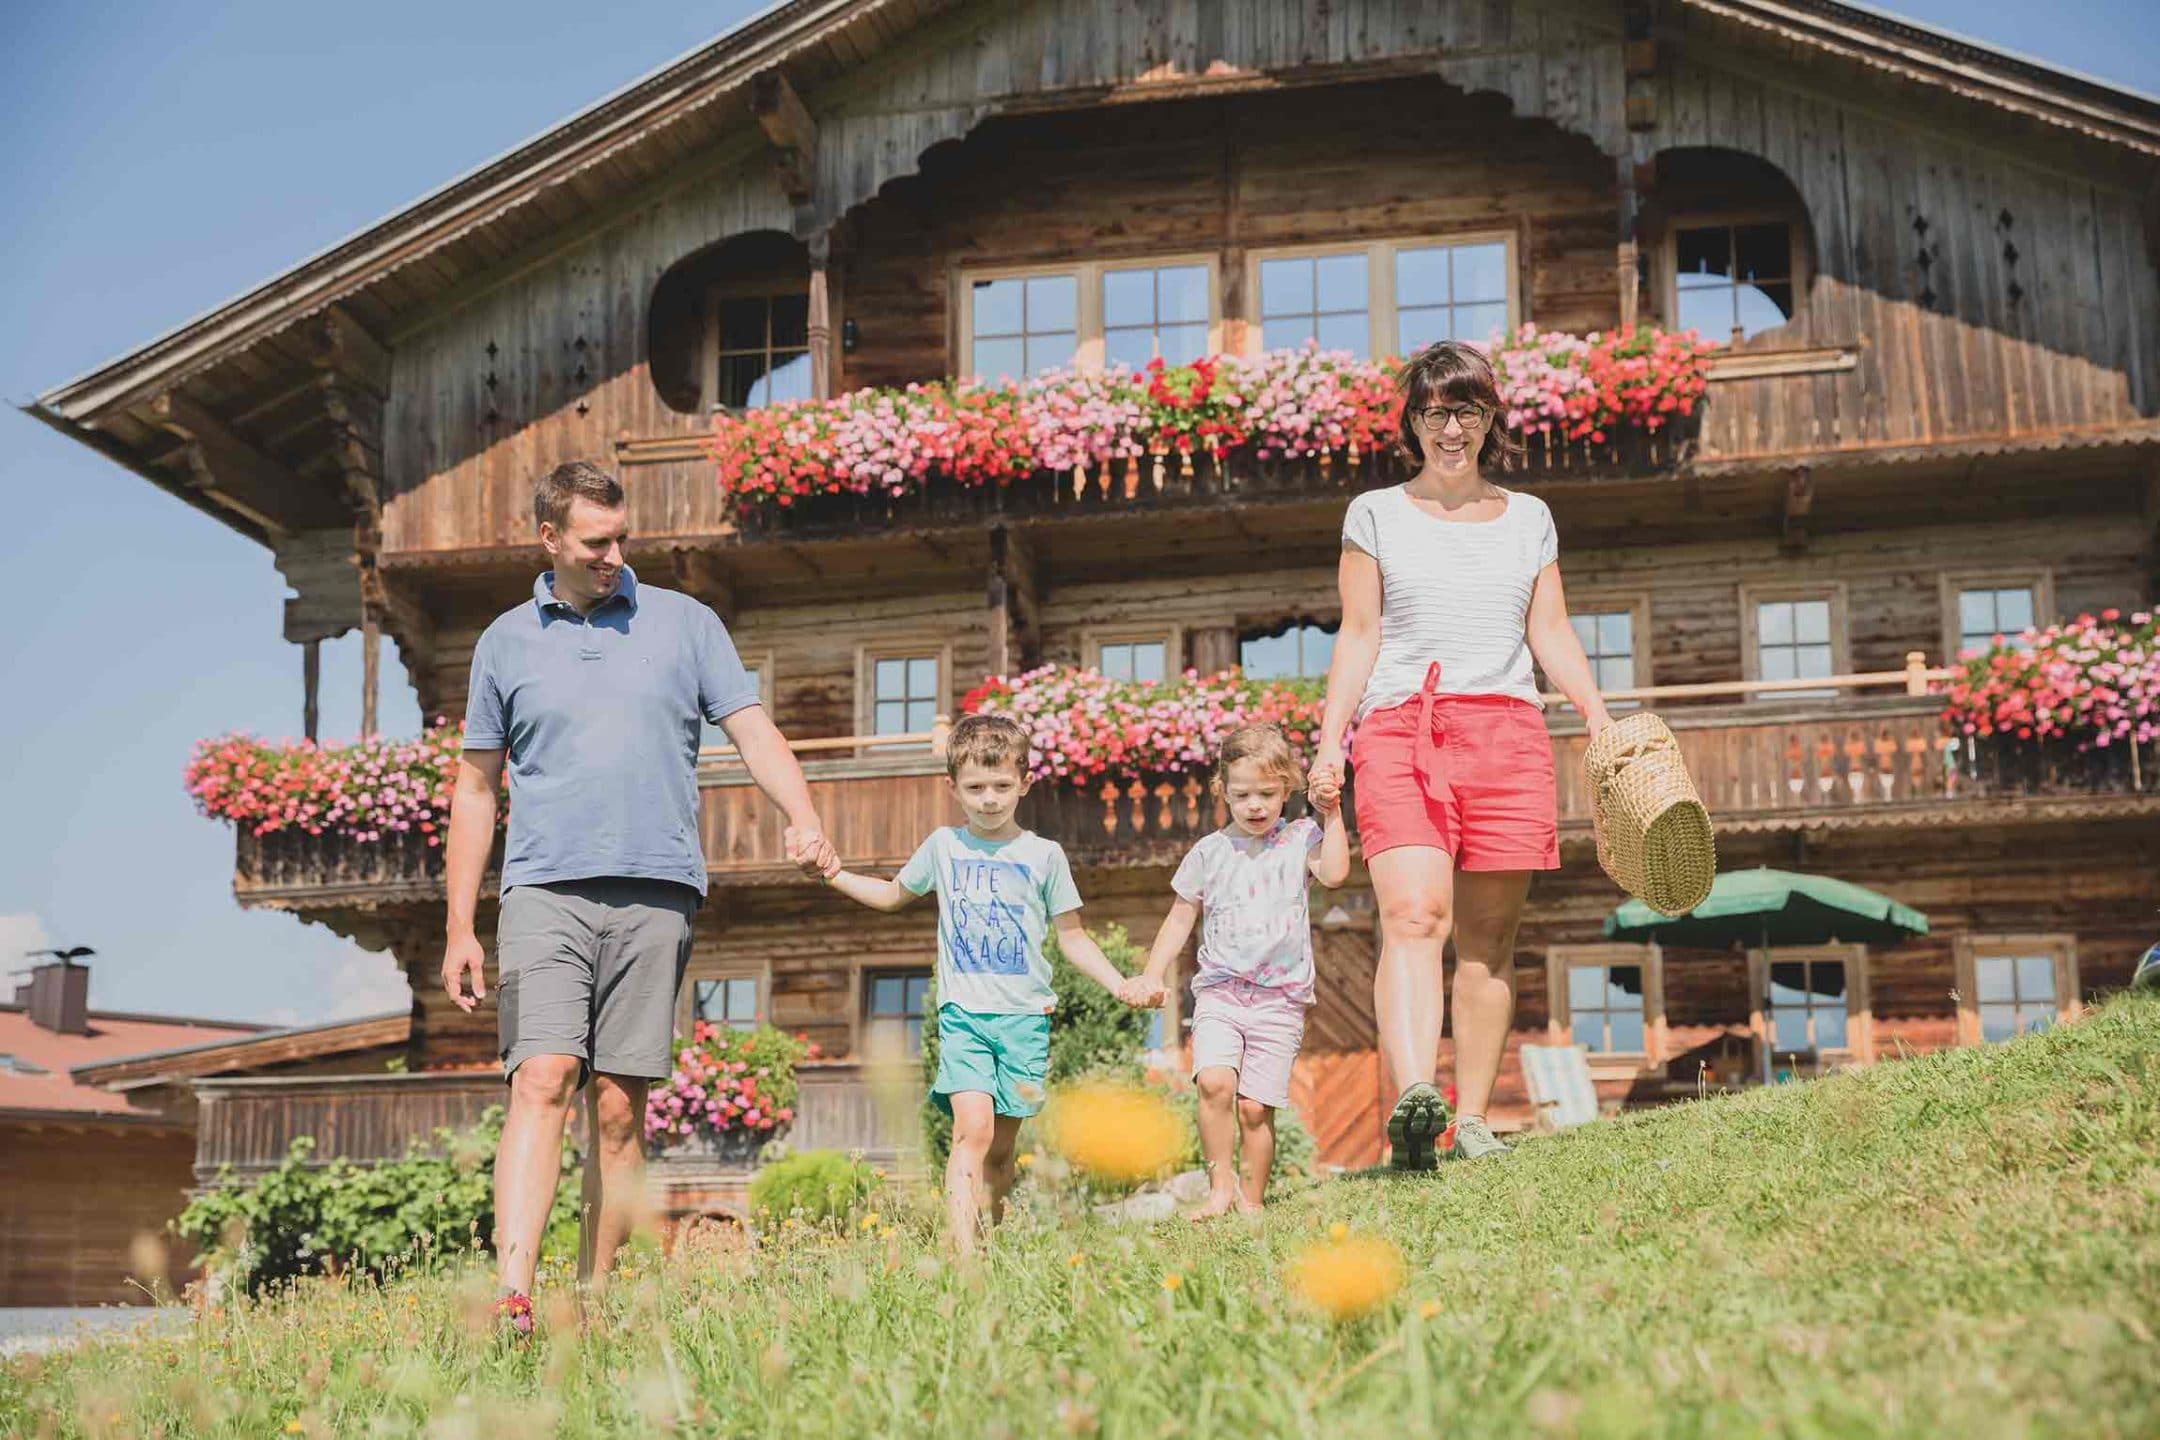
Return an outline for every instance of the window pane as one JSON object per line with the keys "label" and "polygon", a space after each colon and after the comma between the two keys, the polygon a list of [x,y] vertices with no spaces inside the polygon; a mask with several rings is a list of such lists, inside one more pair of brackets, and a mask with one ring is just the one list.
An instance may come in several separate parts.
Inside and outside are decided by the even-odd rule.
{"label": "window pane", "polygon": [[906,1054],[911,1057],[921,1056],[922,1050],[922,1034],[924,1022],[920,1015],[910,1017],[904,1024],[905,1048]]}
{"label": "window pane", "polygon": [[2035,624],[2033,594],[2030,588],[2022,587],[1995,591],[1996,627],[2004,633],[2014,634]]}
{"label": "window pane", "polygon": [[905,692],[907,661],[900,659],[879,659],[874,662],[874,695],[880,699],[903,697]]}
{"label": "window pane", "polygon": [[1815,996],[1842,1002],[1846,994],[1845,965],[1839,961],[1817,961],[1809,967],[1810,989]]}
{"label": "window pane", "polygon": [[2020,1008],[2019,1014],[2024,1032],[2028,1034],[2051,1028],[2055,1020],[2055,1013],[2051,1007],[2027,1005]]}
{"label": "window pane", "polygon": [[1404,356],[1412,355],[1441,340],[1449,338],[1453,313],[1448,307],[1427,307],[1399,311],[1398,316],[1397,349]]}
{"label": "window pane", "polygon": [[1336,633],[1334,629],[1309,625],[1302,630],[1300,672],[1306,676],[1324,677],[1330,668]]}
{"label": "window pane", "polygon": [[1996,1042],[2014,1038],[2018,1033],[2018,1008],[2012,1004],[1984,1005],[1980,1007],[1981,1031],[1982,1039],[1987,1042]]}
{"label": "window pane", "polygon": [[1314,300],[1312,262],[1306,259],[1264,260],[1260,267],[1262,317],[1311,313]]}
{"label": "window pane", "polygon": [[1774,1048],[1780,1051],[1803,1051],[1810,1048],[1807,1027],[1807,1010],[1800,1007],[1786,1007],[1773,1010],[1774,1028]]}
{"label": "window pane", "polygon": [[2055,970],[2052,956],[2025,956],[2017,959],[2017,986],[2019,998],[2027,1002],[2054,1002],[2057,998],[2055,990]]}
{"label": "window pane", "polygon": [[1738,278],[1751,281],[1785,280],[1791,277],[1791,250],[1789,228],[1783,224],[1772,223],[1740,226],[1733,231],[1733,239]]}
{"label": "window pane", "polygon": [[1157,683],[1164,678],[1166,655],[1166,647],[1163,642],[1136,644],[1129,648],[1131,657],[1130,664],[1132,679],[1142,683]]}
{"label": "window pane", "polygon": [[1185,322],[1205,325],[1209,318],[1208,271],[1205,265],[1165,267],[1156,272],[1156,318],[1163,323]]}
{"label": "window pane", "polygon": [[1761,678],[1769,681],[1797,679],[1795,672],[1795,654],[1791,647],[1764,648],[1760,654]]}
{"label": "window pane", "polygon": [[1602,1010],[1591,1009],[1574,1012],[1570,1017],[1570,1035],[1574,1044],[1582,1045],[1592,1054],[1608,1053],[1610,1046],[1605,1027],[1606,1016]]}
{"label": "window pane", "polygon": [[1248,677],[1265,679],[1289,678],[1296,673],[1297,647],[1294,635],[1286,633],[1281,635],[1248,637],[1240,643],[1240,665]]}
{"label": "window pane", "polygon": [[768,345],[767,326],[768,301],[761,297],[742,297],[721,300],[719,307],[720,331],[720,346],[722,350],[764,350]]}
{"label": "window pane", "polygon": [[1843,1049],[1847,1043],[1847,1014],[1841,1003],[1832,1003],[1814,1010],[1816,1044],[1819,1049]]}
{"label": "window pane", "polygon": [[1484,343],[1507,328],[1507,310],[1504,303],[1491,303],[1456,307],[1449,338]]}
{"label": "window pane", "polygon": [[1607,984],[1606,971],[1602,966],[1579,965],[1569,968],[1569,1001],[1576,1008],[1599,1008],[1604,1004]]}
{"label": "window pane", "polygon": [[910,1014],[918,1015],[922,1014],[929,991],[929,976],[923,975],[908,978],[906,982],[906,1006]]}
{"label": "window pane", "polygon": [[1026,282],[1025,307],[1026,329],[1031,334],[1050,332],[1071,332],[1077,330],[1077,277],[1067,276],[1030,277]]}
{"label": "window pane", "polygon": [[1355,357],[1363,358],[1368,350],[1370,333],[1368,318],[1362,312],[1357,314],[1323,315],[1315,322],[1314,331],[1321,349],[1346,351]]}
{"label": "window pane", "polygon": [[1070,364],[1077,352],[1077,334],[1071,331],[1057,331],[1029,335],[1025,345],[1025,375],[1031,375]]}
{"label": "window pane", "polygon": [[743,409],[767,403],[767,388],[764,382],[769,363],[766,354],[760,352],[755,354],[721,357],[718,403],[733,409]]}
{"label": "window pane", "polygon": [[[1724,227],[1679,230],[1676,236],[1676,270],[1682,290],[1690,288],[1690,276],[1696,286],[1702,285],[1705,277],[1728,277],[1730,273],[1729,255],[1730,232]],[[1714,279],[1711,284],[1722,283]]]}
{"label": "window pane", "polygon": [[809,342],[808,327],[808,297],[806,293],[774,296],[770,301],[771,327],[771,345],[776,349],[791,349],[807,347]]}
{"label": "window pane", "polygon": [[1765,646],[1790,644],[1793,639],[1793,606],[1786,602],[1765,602],[1758,606],[1758,635],[1760,643]]}
{"label": "window pane", "polygon": [[1163,325],[1156,333],[1156,341],[1166,365],[1179,365],[1188,364],[1207,355],[1209,350],[1208,328],[1205,323]]}
{"label": "window pane", "polygon": [[731,979],[727,983],[727,1013],[732,1020],[750,1020],[755,1018],[757,1007],[757,983],[753,978]]}
{"label": "window pane", "polygon": [[937,690],[938,661],[933,658],[914,658],[907,661],[908,689],[910,697],[934,697]]}
{"label": "window pane", "polygon": [[811,368],[807,351],[790,355],[774,354],[774,367],[755,390],[750,403],[756,405],[801,401],[811,398]]}
{"label": "window pane", "polygon": [[935,702],[927,700],[911,701],[907,707],[906,730],[898,733],[921,734],[929,732],[935,724]]}
{"label": "window pane", "polygon": [[1795,639],[1804,644],[1826,644],[1830,637],[1829,606],[1828,601],[1805,601],[1795,603],[1792,608]]}
{"label": "window pane", "polygon": [[1264,320],[1262,327],[1262,348],[1270,351],[1297,348],[1313,338],[1314,332],[1312,321],[1305,317]]}
{"label": "window pane", "polygon": [[1396,256],[1396,301],[1399,309],[1445,304],[1451,297],[1449,286],[1448,253],[1444,246],[1399,250]]}
{"label": "window pane", "polygon": [[873,735],[897,735],[909,733],[906,723],[906,704],[898,701],[883,701],[875,705]]}
{"label": "window pane", "polygon": [[1611,1050],[1622,1053],[1642,1053],[1645,1049],[1645,1024],[1642,1010],[1636,1009],[1614,1009],[1609,1015]]}
{"label": "window pane", "polygon": [[1977,999],[1982,1002],[2012,1000],[2016,998],[2016,962],[2008,957],[1985,956],[1977,958],[1975,963]]}
{"label": "window pane", "polygon": [[1103,314],[1105,327],[1153,327],[1157,317],[1155,292],[1156,272],[1149,270],[1107,271],[1103,276]]}
{"label": "window pane", "polygon": [[1805,1004],[1805,964],[1798,962],[1774,962],[1770,968],[1770,1002],[1773,1006]]}
{"label": "window pane", "polygon": [[1795,647],[1795,678],[1806,679],[1826,678],[1834,674],[1833,653],[1828,645]]}
{"label": "window pane", "polygon": [[1597,651],[1597,616],[1593,614],[1579,613],[1570,615],[1570,622],[1579,640],[1587,654],[1595,655]]}
{"label": "window pane", "polygon": [[1683,289],[1678,294],[1677,318],[1679,329],[1696,331],[1712,343],[1724,343],[1735,325],[1733,293],[1729,288]]}
{"label": "window pane", "polygon": [[1758,286],[1741,286],[1734,293],[1736,322],[1745,338],[1783,324],[1790,319],[1793,312],[1792,287],[1785,282]]}
{"label": "window pane", "polygon": [[[1156,352],[1156,332],[1152,329],[1119,329],[1105,332],[1105,365],[1108,369],[1137,371],[1145,368]],[[1164,358],[1167,364],[1186,363],[1182,360],[1174,360],[1166,353]]]}
{"label": "window pane", "polygon": [[1960,630],[1966,636],[1991,637],[1999,628],[1996,618],[1995,592],[1990,590],[1962,590],[1958,597]]}
{"label": "window pane", "polygon": [[1104,645],[1100,647],[1098,670],[1105,678],[1115,680],[1130,680],[1132,676],[1132,646],[1121,645]]}
{"label": "window pane", "polygon": [[903,1012],[903,981],[898,977],[880,976],[872,980],[872,1015],[892,1015]]}
{"label": "window pane", "polygon": [[1632,651],[1632,614],[1623,611],[1600,614],[1597,618],[1596,628],[1598,653],[1602,655],[1630,655]]}
{"label": "window pane", "polygon": [[1453,247],[1453,270],[1452,299],[1459,305],[1470,301],[1499,302],[1503,310],[1507,293],[1506,246],[1500,242],[1487,242]]}
{"label": "window pane", "polygon": [[977,338],[974,344],[971,371],[974,376],[987,380],[1025,378],[1029,373],[1026,361],[1026,343],[1019,338],[999,339]]}
{"label": "window pane", "polygon": [[1599,687],[1603,692],[1633,688],[1635,677],[1632,659],[1628,657],[1601,658],[1596,663],[1596,674]]}
{"label": "window pane", "polygon": [[975,282],[973,289],[973,329],[976,336],[1007,336],[1021,334],[1024,328],[1024,283],[1017,278]]}
{"label": "window pane", "polygon": [[1368,303],[1367,260],[1363,254],[1324,256],[1314,261],[1314,280],[1318,310],[1322,312],[1339,311],[1365,311]]}

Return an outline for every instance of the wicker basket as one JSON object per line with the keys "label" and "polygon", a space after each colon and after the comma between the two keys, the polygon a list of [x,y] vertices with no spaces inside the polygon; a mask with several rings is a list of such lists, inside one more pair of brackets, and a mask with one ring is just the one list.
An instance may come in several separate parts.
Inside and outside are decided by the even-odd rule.
{"label": "wicker basket", "polygon": [[1693,909],[1707,897],[1716,873],[1714,837],[1708,813],[1683,762],[1678,743],[1665,723],[1654,714],[1639,711],[1610,725],[1586,748],[1583,774],[1593,800],[1596,844],[1600,864],[1621,888],[1663,914],[1678,915]]}

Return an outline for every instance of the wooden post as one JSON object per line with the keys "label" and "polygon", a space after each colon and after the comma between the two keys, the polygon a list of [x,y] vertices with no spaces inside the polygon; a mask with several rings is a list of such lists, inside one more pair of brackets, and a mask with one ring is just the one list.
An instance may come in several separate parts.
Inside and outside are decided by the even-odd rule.
{"label": "wooden post", "polygon": [[819,400],[830,399],[832,392],[832,358],[828,276],[830,249],[829,231],[820,231],[807,241],[810,260],[807,324],[813,398]]}
{"label": "wooden post", "polygon": [[319,698],[321,659],[319,639],[309,639],[303,646],[304,700],[303,714],[304,734],[307,741],[314,742],[319,739]]}
{"label": "wooden post", "polygon": [[1926,658],[1924,651],[1908,651],[1905,658],[1906,693],[1910,696],[1924,696],[1927,692]]}
{"label": "wooden post", "polygon": [[361,707],[361,735],[363,739],[373,739],[377,729],[377,706],[379,682],[381,633],[379,617],[371,605],[364,614],[362,630],[362,657],[363,667]]}

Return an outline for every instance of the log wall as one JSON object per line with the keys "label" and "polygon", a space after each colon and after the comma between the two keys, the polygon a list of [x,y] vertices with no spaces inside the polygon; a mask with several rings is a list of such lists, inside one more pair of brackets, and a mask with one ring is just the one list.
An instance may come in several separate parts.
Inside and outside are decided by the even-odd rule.
{"label": "log wall", "polygon": [[142,1281],[161,1281],[169,1297],[190,1279],[192,1251],[165,1233],[166,1225],[180,1214],[192,1181],[195,1140],[192,1130],[96,1124],[32,1126],[0,1121],[0,1168],[9,1178],[0,1188],[0,1306],[77,1306],[148,1303],[148,1297],[131,1283],[138,1257],[163,1261]]}

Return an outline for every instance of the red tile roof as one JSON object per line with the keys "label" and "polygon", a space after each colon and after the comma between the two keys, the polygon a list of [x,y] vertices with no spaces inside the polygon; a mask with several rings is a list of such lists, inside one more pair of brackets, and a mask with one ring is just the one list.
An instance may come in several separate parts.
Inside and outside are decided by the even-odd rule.
{"label": "red tile roof", "polygon": [[254,1035],[264,1027],[245,1023],[93,1011],[88,1016],[88,1035],[59,1034],[34,1024],[20,1005],[0,1005],[0,1056],[9,1057],[0,1064],[0,1116],[37,1115],[155,1119],[153,1114],[133,1105],[123,1095],[77,1082],[68,1073],[74,1067],[149,1052]]}

